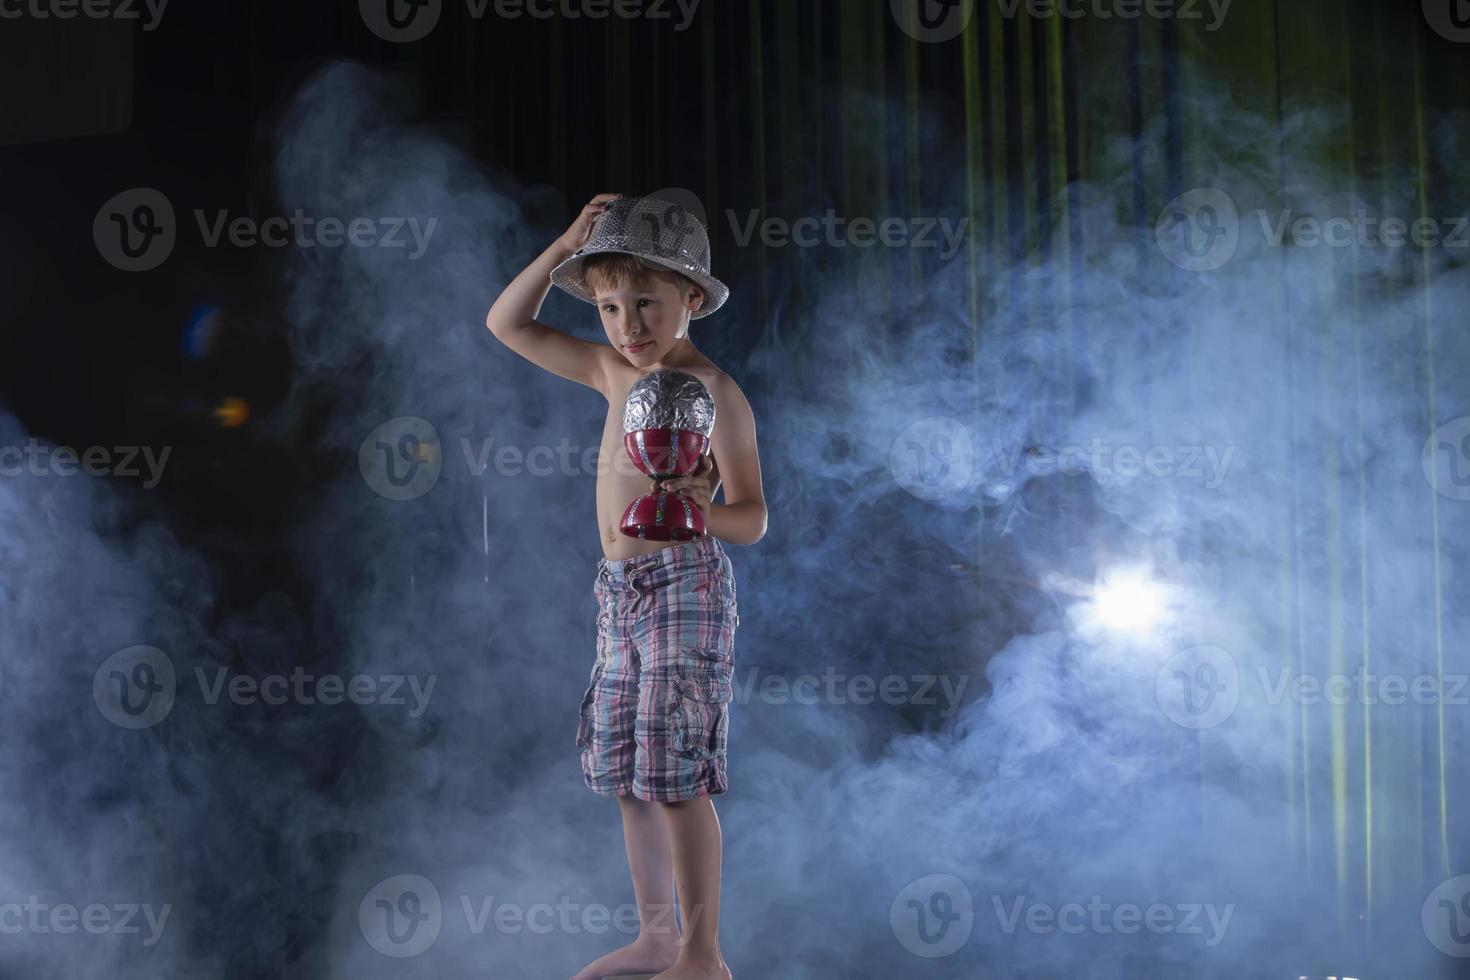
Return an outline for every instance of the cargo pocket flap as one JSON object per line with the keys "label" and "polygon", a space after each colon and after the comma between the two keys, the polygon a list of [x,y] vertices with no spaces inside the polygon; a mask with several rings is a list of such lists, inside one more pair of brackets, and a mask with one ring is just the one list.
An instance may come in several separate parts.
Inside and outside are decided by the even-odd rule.
{"label": "cargo pocket flap", "polygon": [[682,670],[678,678],[680,692],[685,698],[708,703],[727,703],[733,699],[733,689],[731,679],[726,672],[717,668]]}

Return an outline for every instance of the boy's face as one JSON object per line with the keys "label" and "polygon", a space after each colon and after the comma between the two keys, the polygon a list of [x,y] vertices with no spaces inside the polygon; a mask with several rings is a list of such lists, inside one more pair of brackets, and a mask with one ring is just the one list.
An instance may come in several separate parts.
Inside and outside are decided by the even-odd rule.
{"label": "boy's face", "polygon": [[687,337],[690,313],[697,311],[704,299],[698,286],[685,290],[661,277],[650,274],[643,283],[624,281],[615,289],[603,282],[595,288],[598,310],[609,341],[627,361],[636,367],[653,368]]}

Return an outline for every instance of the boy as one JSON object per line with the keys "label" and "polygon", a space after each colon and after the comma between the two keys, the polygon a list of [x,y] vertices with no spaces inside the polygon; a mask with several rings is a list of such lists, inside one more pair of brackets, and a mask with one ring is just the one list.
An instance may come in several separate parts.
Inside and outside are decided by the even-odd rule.
{"label": "boy", "polygon": [[[597,660],[581,706],[577,735],[585,784],[596,793],[618,799],[640,924],[637,940],[586,965],[573,980],[588,980],[632,973],[656,973],[658,980],[732,980],[717,943],[722,835],[711,797],[726,791],[726,749],[735,627],[739,623],[732,566],[719,540],[749,546],[765,535],[766,518],[752,412],[739,387],[688,340],[689,321],[713,313],[728,297],[728,288],[709,273],[709,244],[702,226],[690,213],[664,200],[597,194],[562,236],[508,285],[489,311],[486,324],[503,344],[540,367],[598,391],[608,400],[596,489],[598,523],[603,553],[593,591],[599,605]],[[623,449],[623,408],[632,383],[659,368],[684,371],[703,381],[716,405],[710,452],[694,474],[662,483],[689,498],[705,515],[707,535],[685,542],[659,542],[626,536],[618,529],[629,502],[651,489],[649,478],[635,468]],[[610,346],[571,337],[536,321],[549,281],[597,306]],[[676,879],[684,938],[672,921],[671,871]],[[723,479],[725,504],[711,502]]]}

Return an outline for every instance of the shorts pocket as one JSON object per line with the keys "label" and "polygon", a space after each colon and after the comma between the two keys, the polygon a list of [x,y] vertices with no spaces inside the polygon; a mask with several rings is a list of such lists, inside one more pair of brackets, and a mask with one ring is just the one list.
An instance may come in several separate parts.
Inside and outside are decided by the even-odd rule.
{"label": "shorts pocket", "polygon": [[726,556],[714,555],[699,563],[685,588],[702,604],[721,609],[738,621],[736,610],[737,597],[732,566]]}
{"label": "shorts pocket", "polygon": [[733,698],[731,679],[721,668],[686,668],[675,675],[676,693],[672,730],[674,750],[691,759],[714,759],[724,757],[727,749],[729,714],[729,704]]}
{"label": "shorts pocket", "polygon": [[739,622],[737,603],[737,594],[734,575],[728,559],[724,559],[722,563],[724,567],[720,577],[720,586],[723,605],[733,618],[732,626],[738,626]]}
{"label": "shorts pocket", "polygon": [[704,559],[690,564],[684,574],[683,591],[694,596],[702,602],[715,602],[719,595],[719,575],[718,566],[712,559]]}

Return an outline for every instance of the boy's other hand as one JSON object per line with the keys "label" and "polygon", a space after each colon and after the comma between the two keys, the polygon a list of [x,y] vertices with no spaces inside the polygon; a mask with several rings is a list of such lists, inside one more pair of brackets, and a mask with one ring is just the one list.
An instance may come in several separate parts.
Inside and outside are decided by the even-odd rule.
{"label": "boy's other hand", "polygon": [[654,487],[677,492],[691,500],[707,519],[713,491],[709,476],[713,470],[712,455],[707,453],[701,459],[697,468],[690,475],[670,479],[662,482],[654,481]]}
{"label": "boy's other hand", "polygon": [[597,195],[583,209],[574,220],[569,228],[558,240],[569,252],[574,252],[585,244],[589,237],[597,219],[605,210],[608,202],[624,196],[620,193],[602,193]]}

